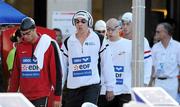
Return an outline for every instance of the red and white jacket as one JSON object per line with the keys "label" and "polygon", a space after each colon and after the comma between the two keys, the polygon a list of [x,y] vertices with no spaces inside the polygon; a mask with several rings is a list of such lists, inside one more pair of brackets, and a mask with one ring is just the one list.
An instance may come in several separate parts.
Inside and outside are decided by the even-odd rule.
{"label": "red and white jacket", "polygon": [[44,55],[43,65],[42,69],[39,68],[37,64],[37,60],[35,56],[33,54],[36,47],[39,41],[39,39],[33,44],[24,42],[19,44],[18,44],[16,52],[15,61],[13,67],[13,69],[10,80],[10,84],[8,90],[10,92],[17,92],[18,90],[22,93],[30,100],[35,100],[39,98],[45,97],[50,95],[51,89],[53,85],[55,100],[57,101],[61,99],[61,92],[62,80],[62,76],[60,62],[59,57],[57,51],[58,48],[51,42],[51,43],[46,51]]}

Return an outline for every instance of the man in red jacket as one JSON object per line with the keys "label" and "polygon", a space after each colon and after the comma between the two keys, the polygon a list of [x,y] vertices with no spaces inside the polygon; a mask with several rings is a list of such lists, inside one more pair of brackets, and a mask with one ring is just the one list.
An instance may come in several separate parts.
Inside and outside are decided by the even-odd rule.
{"label": "man in red jacket", "polygon": [[22,93],[37,107],[47,107],[48,97],[50,95],[52,87],[54,90],[54,103],[53,107],[60,107],[61,103],[61,96],[62,76],[61,69],[59,52],[59,48],[57,45],[56,41],[55,41],[45,34],[44,35],[40,35],[36,32],[36,28],[35,23],[33,19],[29,17],[24,18],[20,26],[21,33],[24,40],[25,41],[17,45],[15,60],[8,90],[10,92],[17,92],[18,90]]}

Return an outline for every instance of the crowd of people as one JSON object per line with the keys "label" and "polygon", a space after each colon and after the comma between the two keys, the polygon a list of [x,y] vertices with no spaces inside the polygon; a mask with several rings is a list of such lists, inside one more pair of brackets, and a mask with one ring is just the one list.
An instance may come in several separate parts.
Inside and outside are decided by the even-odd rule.
{"label": "crowd of people", "polygon": [[[49,35],[45,34],[41,35],[36,30],[36,25],[33,19],[29,17],[24,18],[19,28],[11,38],[11,41],[15,43],[12,54],[7,60],[8,68],[11,73],[9,81],[8,92],[21,92],[37,107],[81,107],[84,103],[89,102],[98,107],[123,107],[123,104],[131,101],[132,75],[132,39],[136,36],[132,34],[133,15],[130,11],[123,14],[120,20],[115,18],[109,18],[106,22],[103,20],[98,20],[94,25],[94,30],[93,27],[93,18],[89,12],[82,10],[75,13],[72,19],[72,24],[76,27],[76,32],[62,41],[62,31],[57,28],[52,29],[56,32],[56,40],[52,39]],[[155,36],[157,41],[151,49],[147,40],[144,36],[144,87],[153,86],[161,87],[171,95],[176,101],[178,94],[178,80],[177,76],[179,75],[180,67],[180,43],[173,39],[173,28],[169,23],[164,22],[157,25]],[[48,100],[53,98],[52,103]]]}

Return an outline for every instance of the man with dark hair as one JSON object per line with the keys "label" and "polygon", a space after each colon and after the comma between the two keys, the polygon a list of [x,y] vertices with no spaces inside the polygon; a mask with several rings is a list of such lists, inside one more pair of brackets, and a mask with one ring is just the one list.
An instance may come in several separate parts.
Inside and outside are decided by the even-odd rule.
{"label": "man with dark hair", "polygon": [[152,48],[153,67],[153,76],[155,79],[155,86],[161,87],[165,90],[176,100],[178,87],[178,82],[177,75],[179,74],[180,68],[180,43],[172,38],[173,34],[173,29],[171,25],[167,23],[161,23],[157,25],[156,30],[156,35],[160,41],[161,42],[156,43]]}
{"label": "man with dark hair", "polygon": [[59,45],[60,48],[62,45],[62,33],[61,29],[57,28],[52,29],[55,31],[56,35],[56,40]]}
{"label": "man with dark hair", "polygon": [[8,90],[10,92],[17,92],[19,88],[19,92],[23,93],[36,107],[47,107],[48,98],[51,92],[52,86],[54,90],[54,103],[53,107],[59,107],[61,104],[61,85],[62,77],[60,61],[60,50],[56,41],[54,40],[49,36],[45,34],[41,35],[36,32],[36,27],[35,23],[33,19],[29,17],[24,18],[20,26],[21,34],[24,40],[25,41],[17,45],[17,47],[15,59],[13,68],[10,80],[10,84]]}
{"label": "man with dark hair", "polygon": [[22,41],[21,36],[21,34],[20,29],[17,29],[10,38],[11,42],[13,42],[13,48],[9,51],[6,61],[9,73],[10,72],[11,73],[13,67],[14,59],[16,50],[16,46],[18,42],[19,43]]}

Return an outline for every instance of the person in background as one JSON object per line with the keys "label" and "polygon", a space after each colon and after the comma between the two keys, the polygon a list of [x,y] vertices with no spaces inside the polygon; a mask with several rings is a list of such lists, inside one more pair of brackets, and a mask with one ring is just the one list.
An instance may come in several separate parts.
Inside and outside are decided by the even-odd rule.
{"label": "person in background", "polygon": [[[62,44],[63,40],[62,42],[63,37],[62,39],[62,33],[61,29],[57,28],[52,29],[56,32],[55,33],[56,38],[55,39],[61,49]],[[53,102],[54,94],[53,96],[54,91],[53,88],[49,98],[49,102],[48,103],[52,103]],[[48,104],[48,105],[49,105],[50,104]]]}
{"label": "person in background", "polygon": [[173,34],[173,27],[169,24],[165,22],[158,24],[156,28],[156,35],[159,39],[161,41],[153,45],[152,50],[153,66],[153,70],[155,82],[155,86],[160,87],[161,87],[166,91],[176,100],[178,92],[178,80],[177,76],[179,75],[180,69],[180,42],[177,41],[172,38]]}
{"label": "person in background", "polygon": [[0,52],[0,92],[5,92],[4,86],[3,73],[2,64],[1,51]]}
{"label": "person in background", "polygon": [[58,45],[56,41],[54,41],[51,37],[46,34],[41,35],[36,32],[36,27],[35,23],[33,19],[29,17],[27,17],[22,20],[20,27],[21,34],[24,40],[25,41],[17,45],[16,50],[16,54],[14,62],[13,68],[10,79],[10,83],[8,88],[8,92],[20,92],[27,98],[31,101],[31,103],[35,105],[35,107],[47,107],[48,98],[51,92],[51,89],[53,86],[54,90],[54,98],[53,107],[60,107],[61,105],[61,94],[62,78],[60,56],[60,50]]}
{"label": "person in background", "polygon": [[131,69],[132,51],[132,44],[131,40],[126,39],[119,36],[119,32],[121,28],[120,28],[118,20],[114,18],[110,18],[106,23],[107,27],[107,34],[110,47],[112,55],[113,65],[114,69],[113,70],[115,75],[116,81],[116,83],[114,89],[114,94],[115,96],[113,100],[109,101],[107,99],[105,95],[106,93],[106,87],[104,86],[104,82],[106,81],[102,81],[101,96],[100,94],[98,105],[100,107],[123,107],[124,102],[125,103],[128,103],[131,99],[130,91],[131,89]]}
{"label": "person in background", "polygon": [[124,35],[124,33],[122,27],[122,22],[121,18],[122,20],[122,15],[119,15],[118,18],[118,20],[120,28],[119,32],[119,36],[125,38]]}
{"label": "person in background", "polygon": [[[4,84],[3,79],[3,75],[2,62],[2,58],[1,51],[2,53],[1,49],[1,45],[0,48],[0,92],[3,92],[4,90]],[[3,30],[2,25],[0,25],[0,36]]]}
{"label": "person in background", "polygon": [[106,24],[103,20],[99,20],[97,21],[96,22],[94,27],[94,31],[95,31],[101,34],[106,37],[107,30],[106,25]]}
{"label": "person in background", "polygon": [[132,24],[132,18],[133,14],[131,12],[127,12],[123,14],[121,18],[122,24],[122,28],[124,33],[124,37],[127,39],[132,40],[133,37],[132,32],[133,34],[132,30],[132,26],[133,22]]}
{"label": "person in background", "polygon": [[118,20],[120,28],[119,32],[119,36],[125,38],[124,35],[124,33],[122,27],[122,20]]}
{"label": "person in background", "polygon": [[[6,81],[3,74],[4,74],[2,60],[2,52],[1,48],[2,50],[2,46],[0,43],[0,92],[5,92],[6,91],[5,86],[6,88]],[[2,36],[2,32],[7,30],[9,28],[14,27],[14,25],[2,24],[0,24],[0,36]]]}
{"label": "person in background", "polygon": [[[100,79],[101,81],[100,75],[104,76],[105,85],[106,89],[106,95],[108,100],[112,100],[114,96],[113,92],[113,88],[115,83],[115,77],[113,73],[112,57],[111,56],[109,47],[107,43],[107,40],[101,35],[96,34],[91,28],[93,24],[93,19],[90,13],[84,10],[80,10],[75,13],[72,19],[72,23],[76,28],[76,33],[72,35],[64,41],[64,42],[61,49],[63,56],[63,62],[62,66],[63,70],[63,84],[67,79],[67,88],[66,93],[67,93],[64,98],[66,97],[66,102],[64,106],[62,107],[81,107],[81,105],[85,102],[89,102],[94,104],[97,105],[97,103],[100,91]],[[98,69],[98,62],[101,66],[101,70]],[[100,36],[103,38],[101,42]],[[98,59],[101,58],[99,62]]]}
{"label": "person in background", "polygon": [[62,41],[63,37],[62,39],[62,33],[61,29],[57,28],[52,29],[55,31],[56,35],[56,40],[60,47],[62,46]]}
{"label": "person in background", "polygon": [[11,73],[13,66],[16,49],[16,46],[17,44],[22,42],[21,34],[20,29],[17,29],[13,35],[12,35],[10,39],[13,44],[13,47],[10,51],[7,57],[6,61],[9,73],[10,72]]}
{"label": "person in background", "polygon": [[[151,48],[150,48],[148,40],[144,37],[144,86],[148,86],[149,83],[151,78],[152,64]],[[123,14],[122,17],[122,28],[124,33],[124,37],[130,40],[132,40],[134,36],[132,33],[132,20],[133,14],[131,12],[127,12]]]}

